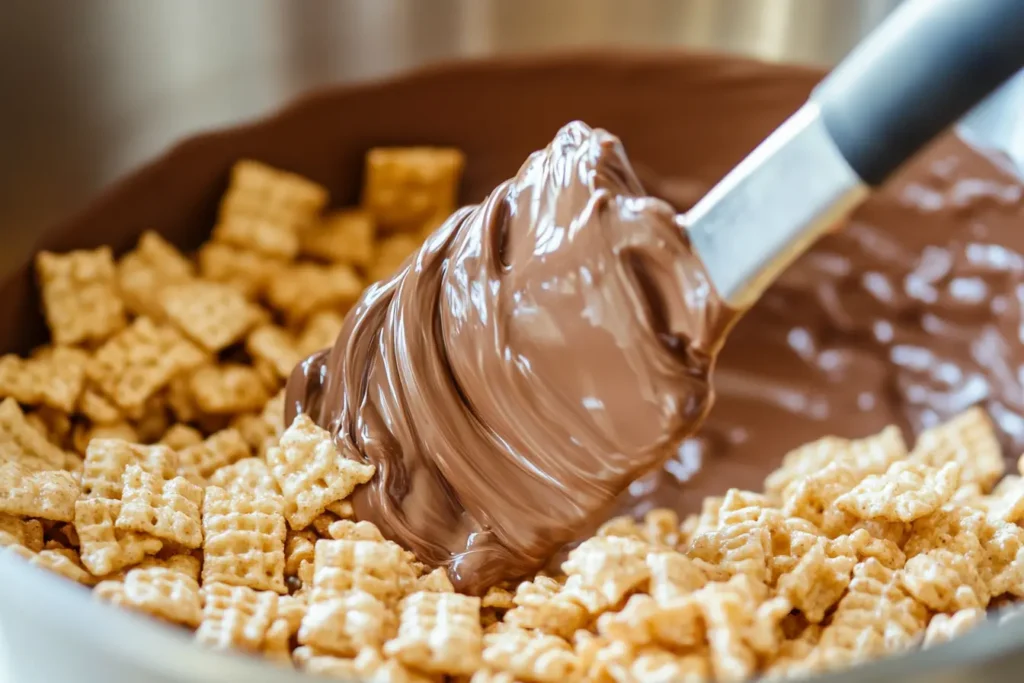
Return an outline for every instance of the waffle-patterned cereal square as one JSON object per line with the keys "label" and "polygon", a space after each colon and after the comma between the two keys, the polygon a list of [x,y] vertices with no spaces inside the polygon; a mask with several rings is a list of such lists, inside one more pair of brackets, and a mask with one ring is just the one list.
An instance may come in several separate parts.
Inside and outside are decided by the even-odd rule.
{"label": "waffle-patterned cereal square", "polygon": [[199,585],[195,580],[181,572],[163,568],[131,569],[124,578],[122,594],[122,605],[170,622],[194,628],[200,624],[202,613]]}
{"label": "waffle-patterned cereal square", "polygon": [[82,472],[82,497],[87,498],[101,498],[121,500],[123,489],[123,477],[128,466],[137,465],[150,474],[166,479],[174,477],[178,471],[179,461],[177,454],[164,445],[146,446],[132,443],[119,439],[94,439],[89,442]]}
{"label": "waffle-patterned cereal square", "polygon": [[205,362],[206,354],[184,338],[172,327],[157,324],[148,318],[139,317],[127,328],[108,340],[95,354],[88,368],[88,376],[100,390],[124,411],[129,414],[141,411],[147,399],[168,384],[175,375],[194,369]]}
{"label": "waffle-patterned cereal square", "polygon": [[353,590],[362,590],[388,605],[393,605],[401,598],[415,579],[415,573],[406,554],[400,546],[390,542],[354,540],[318,540],[315,546],[314,577],[314,594],[341,594]]}
{"label": "waffle-patterned cereal square", "polygon": [[351,520],[343,519],[334,521],[328,525],[327,534],[328,537],[334,539],[378,541],[383,542],[385,539],[376,525],[371,522],[365,521],[356,522]]}
{"label": "waffle-patterned cereal square", "polygon": [[338,313],[334,311],[320,311],[311,315],[305,324],[297,342],[298,350],[304,357],[321,350],[332,347],[337,339],[344,323],[344,318]]}
{"label": "waffle-patterned cereal square", "polygon": [[615,537],[592,537],[570,552],[568,559],[561,567],[568,577],[565,584],[564,593],[578,601],[592,614],[598,614],[618,603],[631,591],[648,580],[650,573],[645,561],[648,545],[634,539]]}
{"label": "waffle-patterned cereal square", "polygon": [[275,325],[262,325],[253,330],[247,337],[245,347],[250,356],[256,360],[264,362],[271,367],[278,378],[287,379],[297,364],[302,360],[303,356],[299,351],[295,340],[288,331]]}
{"label": "waffle-patterned cereal square", "polygon": [[202,621],[196,633],[196,641],[215,649],[239,649],[254,652],[259,651],[267,633],[276,617],[278,596],[275,592],[253,590],[244,586],[234,586],[222,583],[210,582],[203,585],[201,591],[203,602]]}
{"label": "waffle-patterned cereal square", "polygon": [[260,309],[235,288],[215,282],[196,280],[190,282],[169,286],[161,294],[161,304],[168,319],[189,338],[211,353],[215,353],[240,340],[262,317]]}
{"label": "waffle-patterned cereal square", "polygon": [[148,535],[117,530],[115,524],[121,508],[121,501],[102,498],[79,499],[75,504],[75,529],[79,537],[81,559],[86,568],[95,576],[105,576],[141,562],[145,556],[157,553],[162,547],[161,541]]}
{"label": "waffle-patterned cereal square", "polygon": [[948,501],[956,490],[959,483],[960,465],[954,461],[937,468],[915,462],[903,461],[893,464],[884,474],[868,476],[850,491],[838,497],[835,501],[836,507],[861,519],[875,519],[892,522],[910,522],[930,514]]}
{"label": "waffle-patterned cereal square", "polygon": [[194,427],[183,423],[176,423],[168,428],[159,441],[160,444],[165,445],[175,451],[180,451],[196,445],[202,443],[203,439],[202,433]]}
{"label": "waffle-patterned cereal square", "polygon": [[269,279],[275,273],[287,265],[278,258],[216,242],[208,242],[198,251],[198,259],[201,276],[205,279],[227,285],[241,292],[247,299],[256,299],[262,295]]}
{"label": "waffle-patterned cereal square", "polygon": [[996,436],[991,420],[982,408],[974,407],[945,423],[924,431],[918,438],[911,456],[912,461],[936,468],[951,462],[959,463],[961,470],[960,483],[977,483],[986,493],[1003,476],[1005,469],[1001,447]]}
{"label": "waffle-patterned cereal square", "polygon": [[181,573],[199,583],[201,562],[197,555],[181,553],[178,554],[161,554],[161,556],[148,556],[138,565],[138,569],[162,569]]}
{"label": "waffle-patterned cereal square", "polygon": [[294,323],[304,320],[316,311],[327,309],[340,311],[347,310],[359,297],[364,287],[363,283],[353,268],[343,264],[321,265],[310,263],[302,263],[286,270],[281,271],[272,276],[267,287],[266,298],[271,306],[285,315],[288,320]]}
{"label": "waffle-patterned cereal square", "polygon": [[279,445],[268,449],[267,462],[285,497],[287,519],[293,529],[305,528],[333,502],[343,500],[359,485],[369,481],[375,472],[374,467],[342,457],[338,452],[330,434],[315,424],[307,415],[300,414],[283,434]]}
{"label": "waffle-patterned cereal square", "polygon": [[149,473],[137,465],[129,465],[125,470],[123,481],[122,506],[115,524],[116,528],[123,531],[144,533],[189,549],[199,548],[203,541],[200,509],[203,499],[203,489],[181,477],[166,479]]}
{"label": "waffle-patterned cereal square", "polygon": [[247,586],[256,590],[267,590],[283,593],[287,592],[284,579],[286,526],[283,514],[283,502],[277,494],[255,494],[251,492],[229,492],[214,485],[206,489],[203,512],[204,552],[203,581]]}
{"label": "waffle-patterned cereal square", "polygon": [[44,357],[24,359],[10,353],[0,358],[0,397],[10,397],[24,405],[43,405],[68,414],[74,410],[85,384],[85,375],[88,356],[84,351],[72,348],[56,347]]}
{"label": "waffle-patterned cereal square", "polygon": [[923,645],[925,649],[947,642],[968,632],[985,621],[986,617],[985,610],[978,608],[964,608],[952,614],[937,614],[932,617],[927,627],[924,638]]}
{"label": "waffle-patterned cereal square", "polygon": [[44,251],[36,256],[36,269],[41,288],[44,312],[54,343],[61,345],[73,345],[88,342],[102,341],[124,327],[126,321],[124,307],[117,288],[112,251],[108,246],[91,251],[81,250],[59,255]]}
{"label": "waffle-patterned cereal square", "polygon": [[221,204],[218,224],[214,230],[214,239],[276,257],[293,258],[298,250],[298,233],[314,223],[327,201],[328,195],[326,188],[296,174],[276,169],[254,160],[241,160],[232,168],[230,184]]}
{"label": "waffle-patterned cereal square", "polygon": [[842,596],[850,582],[853,569],[856,563],[856,558],[843,555],[829,558],[826,551],[826,541],[819,538],[817,543],[800,559],[792,571],[782,576],[778,582],[778,594],[788,599],[792,606],[800,610],[810,623],[821,623],[828,611]]}
{"label": "waffle-patterned cereal square", "polygon": [[231,465],[251,455],[249,445],[238,431],[232,428],[228,428],[217,432],[198,444],[190,446],[178,452],[182,467],[193,468],[203,477],[208,477],[221,468]]}
{"label": "waffle-patterned cereal square", "polygon": [[343,593],[321,593],[314,596],[302,621],[298,634],[298,642],[333,655],[348,657],[355,656],[364,646],[380,650],[386,640],[394,634],[395,618],[388,606],[364,591],[354,590]]}
{"label": "waffle-patterned cereal square", "polygon": [[430,673],[454,675],[469,675],[480,666],[483,640],[480,622],[480,598],[453,593],[436,593],[422,592],[410,595],[403,601],[398,636],[385,645],[384,653],[397,659],[407,666]]}
{"label": "waffle-patterned cereal square", "polygon": [[196,404],[204,413],[215,415],[229,415],[262,409],[269,397],[266,387],[258,372],[250,366],[239,364],[207,365],[192,374],[190,388]]}
{"label": "waffle-patterned cereal square", "polygon": [[231,494],[247,494],[251,495],[268,494],[280,494],[280,490],[268,467],[261,458],[249,457],[237,461],[232,464],[218,469],[210,475],[209,484],[225,489]]}
{"label": "waffle-patterned cereal square", "polygon": [[448,217],[456,207],[458,187],[464,163],[463,153],[451,148],[412,147],[404,148],[372,148],[366,156],[365,183],[363,189],[363,207],[372,214],[382,229],[390,231],[416,232],[435,227]]}
{"label": "waffle-patterned cereal square", "polygon": [[537,576],[531,581],[525,581],[519,584],[512,599],[514,607],[505,615],[504,622],[510,625],[529,630],[533,629],[568,639],[578,629],[583,627],[589,619],[588,611],[572,596],[563,594],[561,583],[549,577]]}
{"label": "waffle-patterned cereal square", "polygon": [[938,548],[914,556],[907,561],[903,571],[898,575],[905,590],[919,602],[936,612],[953,612],[968,608],[986,608],[990,599],[990,590],[976,565],[979,558],[973,558],[942,548]]}
{"label": "waffle-patterned cereal square", "polygon": [[76,476],[67,471],[55,470],[36,471],[14,462],[0,464],[0,513],[63,522],[71,522],[74,518],[74,505],[81,491]]}
{"label": "waffle-patterned cereal square", "polygon": [[195,269],[192,263],[171,244],[154,231],[147,231],[140,238],[135,250],[122,257],[117,265],[117,277],[120,294],[128,310],[136,315],[160,318],[163,314],[160,299],[161,292],[168,286],[188,281],[195,276]]}
{"label": "waffle-patterned cereal square", "polygon": [[64,552],[44,549],[38,552],[34,552],[21,545],[10,545],[5,550],[20,557],[34,566],[54,573],[67,579],[89,587],[95,583],[94,577],[71,559]]}
{"label": "waffle-patterned cereal square", "polygon": [[485,664],[495,669],[507,671],[519,680],[535,683],[559,683],[575,680],[581,672],[581,663],[570,645],[564,639],[534,631],[528,631],[516,628],[510,628],[501,632],[485,635],[482,658]]}
{"label": "waffle-patterned cereal square", "polygon": [[690,594],[703,587],[709,579],[704,572],[694,560],[679,552],[662,551],[649,553],[646,557],[646,561],[650,574],[650,594],[659,602],[664,602]]}
{"label": "waffle-patterned cereal square", "polygon": [[44,532],[42,524],[37,520],[23,520],[14,516],[0,513],[0,546],[21,545],[34,552],[42,550],[44,543]]}
{"label": "waffle-patterned cereal square", "polygon": [[638,647],[652,644],[676,648],[686,648],[702,645],[705,637],[704,619],[699,602],[690,598],[676,599],[659,605],[650,595],[636,594],[630,597],[623,609],[617,612],[607,612],[599,617],[597,624],[598,632],[603,636]]}
{"label": "waffle-patterned cereal square", "polygon": [[0,463],[13,462],[31,469],[61,469],[65,462],[64,452],[48,440],[46,436],[29,423],[17,402],[10,397],[0,402]]}
{"label": "waffle-patterned cereal square", "polygon": [[375,224],[373,218],[367,211],[356,209],[346,209],[332,213],[324,218],[320,225],[301,233],[301,252],[305,255],[329,261],[361,267],[367,267],[372,261],[375,236]]}

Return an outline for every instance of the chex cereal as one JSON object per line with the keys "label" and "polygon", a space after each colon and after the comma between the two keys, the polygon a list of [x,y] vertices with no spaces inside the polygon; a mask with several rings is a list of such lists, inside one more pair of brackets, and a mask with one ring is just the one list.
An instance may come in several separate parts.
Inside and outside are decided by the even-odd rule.
{"label": "chex cereal", "polygon": [[347,312],[366,284],[393,275],[454,205],[463,157],[453,149],[377,149],[368,154],[362,205],[324,212],[328,191],[311,180],[249,160],[236,164],[209,242],[188,254],[151,231],[120,258],[108,249],[39,255],[36,269],[52,341],[24,356],[0,355],[0,550],[90,589],[98,600],[193,630],[198,645],[243,651],[312,674],[381,683],[658,683],[808,676],[916,648],[939,648],[948,640],[1019,616],[1024,583],[1024,477],[1007,473],[991,418],[975,407],[908,442],[897,426],[855,439],[826,436],[784,454],[760,491],[730,490],[705,498],[685,520],[663,508],[609,520],[543,572],[489,587],[481,598],[457,593],[449,568],[424,565],[360,513],[359,488],[374,477],[374,467],[341,455],[331,435],[306,415],[285,426],[285,381],[302,358],[335,345]]}
{"label": "chex cereal", "polygon": [[269,590],[285,594],[286,588],[284,581],[286,529],[283,500],[277,494],[236,491],[232,493],[213,485],[206,489],[203,507],[203,581],[246,586],[258,590]]}
{"label": "chex cereal", "polygon": [[349,460],[340,456],[329,433],[318,426],[306,415],[299,415],[282,436],[279,445],[268,449],[267,462],[285,497],[287,519],[292,528],[299,529],[306,527],[333,502],[344,499],[360,484],[368,482],[375,470],[372,466]]}

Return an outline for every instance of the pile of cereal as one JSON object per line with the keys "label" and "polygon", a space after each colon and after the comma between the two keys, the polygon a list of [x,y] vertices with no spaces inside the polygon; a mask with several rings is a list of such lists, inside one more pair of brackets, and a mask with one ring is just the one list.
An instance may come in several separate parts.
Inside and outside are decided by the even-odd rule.
{"label": "pile of cereal", "polygon": [[424,566],[368,522],[355,520],[348,496],[373,476],[373,467],[340,457],[329,435],[303,415],[282,432],[283,384],[300,357],[330,345],[364,285],[390,273],[453,208],[463,159],[454,149],[377,149],[368,154],[363,206],[322,216],[328,192],[306,179],[247,160],[236,165],[211,238],[191,260],[154,233],[143,234],[136,249],[115,261],[110,249],[38,255],[37,272],[53,343],[25,357],[3,356],[0,365],[0,543],[33,564],[92,588],[95,598],[187,628],[207,648],[246,650],[318,675],[392,683],[456,680],[478,683],[619,683],[793,677],[943,642],[983,622],[988,611],[1024,594],[1024,479],[1005,472],[989,418],[977,408],[924,433],[910,451],[895,427],[862,441],[827,437],[789,453],[759,493],[731,490],[682,523],[668,510],[651,511],[642,522],[615,518],[571,552],[560,574],[492,588],[482,598],[456,594],[443,571]]}

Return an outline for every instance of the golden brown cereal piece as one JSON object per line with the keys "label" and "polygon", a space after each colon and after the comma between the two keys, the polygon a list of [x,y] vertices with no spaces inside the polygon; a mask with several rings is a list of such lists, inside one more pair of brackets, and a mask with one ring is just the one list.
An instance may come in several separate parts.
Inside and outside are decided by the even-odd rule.
{"label": "golden brown cereal piece", "polygon": [[883,475],[869,475],[850,491],[836,498],[835,503],[837,508],[863,519],[877,519],[894,522],[911,522],[929,514],[947,502],[955,491],[959,483],[960,467],[957,462],[948,462],[939,469],[913,462],[906,461],[894,463]]}
{"label": "golden brown cereal piece", "polygon": [[827,552],[829,557],[845,556],[855,558],[859,563],[869,558],[874,558],[884,566],[894,570],[902,568],[906,561],[906,557],[898,544],[885,538],[873,536],[867,529],[859,528],[850,533],[828,541]]}
{"label": "golden brown cereal piece", "polygon": [[283,513],[283,501],[275,494],[231,493],[214,485],[206,489],[203,512],[204,552],[203,581],[247,586],[256,590],[270,590],[280,593],[287,593],[284,580],[286,528]]}
{"label": "golden brown cereal piece", "polygon": [[531,581],[524,582],[519,585],[512,600],[514,607],[505,615],[504,622],[510,625],[526,629],[535,629],[567,639],[578,629],[583,627],[589,619],[588,611],[572,596],[561,593],[562,586],[555,580],[548,577],[538,576]]}
{"label": "golden brown cereal piece", "polygon": [[564,594],[575,599],[592,614],[598,614],[619,602],[629,592],[648,580],[650,573],[645,561],[647,545],[634,539],[611,537],[595,537],[585,541],[569,553],[569,559],[561,566],[568,577],[564,589]]}
{"label": "golden brown cereal piece", "polygon": [[[971,505],[985,511],[989,517],[1011,523],[1018,523],[1024,520],[1024,480],[1020,476],[1008,475],[998,483],[989,496],[979,496]],[[955,498],[950,502],[956,502]]]}
{"label": "golden brown cereal piece", "polygon": [[296,662],[303,671],[314,675],[325,676],[347,680],[357,680],[369,683],[439,683],[435,679],[416,672],[391,659],[383,659],[380,654],[371,648],[363,649],[355,659],[339,658],[314,652],[309,647],[299,647],[294,654]]}
{"label": "golden brown cereal piece", "polygon": [[38,552],[34,552],[21,545],[10,545],[5,548],[0,548],[0,552],[6,551],[15,554],[36,567],[50,571],[70,580],[83,585],[90,586],[95,583],[95,579],[88,572],[73,561],[63,552],[44,549]]}
{"label": "golden brown cereal piece", "polygon": [[198,258],[201,275],[204,279],[225,284],[237,290],[250,299],[255,299],[262,295],[271,276],[276,272],[284,268],[286,264],[278,258],[216,242],[208,242],[198,251]]}
{"label": "golden brown cereal piece", "polygon": [[289,577],[298,577],[303,584],[312,584],[315,553],[315,544],[318,539],[315,533],[309,530],[299,531],[288,530],[286,538],[285,547],[285,575]]}
{"label": "golden brown cereal piece", "polygon": [[644,541],[644,533],[641,527],[633,517],[626,515],[612,518],[601,525],[594,536],[611,536],[634,539]]}
{"label": "golden brown cereal piece", "polygon": [[203,418],[192,394],[190,384],[191,373],[185,373],[173,377],[168,384],[165,393],[168,405],[172,412],[179,422],[197,422]]}
{"label": "golden brown cereal piece", "polygon": [[254,453],[263,459],[266,449],[271,445],[275,445],[279,434],[273,427],[258,414],[244,413],[232,418],[230,426],[238,431]]}
{"label": "golden brown cereal piece", "polygon": [[324,218],[319,226],[304,231],[301,235],[301,250],[302,254],[332,262],[342,263],[354,266],[365,267],[369,265],[373,257],[375,226],[372,216],[368,212],[357,209],[346,209],[334,212]]}
{"label": "golden brown cereal piece", "polygon": [[355,515],[354,508],[350,500],[344,500],[342,501],[335,501],[327,506],[327,512],[335,515],[343,519],[354,519]]}
{"label": "golden brown cereal piece", "polygon": [[162,569],[181,573],[198,583],[200,575],[201,563],[199,557],[192,554],[171,554],[164,556],[158,557],[149,556],[145,558],[138,564],[137,569]]}
{"label": "golden brown cereal piece", "polygon": [[514,593],[500,586],[491,586],[482,599],[482,608],[492,608],[500,610],[509,610],[515,607],[514,597]]}
{"label": "golden brown cereal piece", "polygon": [[300,246],[297,232],[288,227],[247,216],[239,216],[223,220],[214,228],[213,239],[219,242],[246,250],[250,250],[275,259],[292,260],[297,254]]}
{"label": "golden brown cereal piece", "polygon": [[12,515],[64,522],[71,522],[74,518],[74,504],[79,495],[80,489],[76,477],[69,472],[57,470],[37,471],[25,467],[15,462],[0,463],[0,512]]}
{"label": "golden brown cereal piece", "polygon": [[178,471],[179,461],[178,456],[171,450],[163,445],[145,446],[117,439],[94,439],[88,444],[82,477],[82,497],[87,498],[104,498],[118,500],[122,497],[123,485],[122,480],[128,465],[139,465],[145,472],[166,479],[174,477]]}
{"label": "golden brown cereal piece", "polygon": [[321,265],[310,263],[302,263],[272,275],[267,287],[266,298],[271,306],[285,315],[289,321],[296,322],[304,320],[313,313],[323,309],[346,310],[357,300],[363,289],[363,283],[351,267],[343,264]]}
{"label": "golden brown cereal piece", "polygon": [[333,655],[349,657],[354,656],[364,647],[379,649],[394,632],[395,618],[386,605],[364,591],[353,590],[341,594],[325,593],[314,597],[308,607],[298,632],[298,642]]}
{"label": "golden brown cereal piece", "polygon": [[788,599],[792,606],[801,611],[810,623],[819,623],[824,619],[827,612],[842,596],[850,582],[852,571],[857,561],[855,557],[845,556],[829,557],[826,552],[827,545],[825,539],[818,539],[817,543],[802,557],[790,573],[783,575],[778,581],[778,594]]}
{"label": "golden brown cereal piece", "polygon": [[142,410],[147,399],[168,384],[175,375],[196,368],[206,360],[205,354],[171,327],[157,325],[147,318],[142,317],[135,320],[130,326],[113,337],[96,352],[88,368],[89,379],[123,410],[129,413]]}
{"label": "golden brown cereal piece", "polygon": [[975,482],[979,484],[983,491],[988,491],[1003,476],[1005,469],[1001,448],[988,415],[980,408],[974,407],[945,423],[924,431],[918,438],[911,456],[912,461],[937,468],[950,462],[957,462],[961,467],[961,483]]}
{"label": "golden brown cereal piece", "polygon": [[71,438],[72,445],[76,452],[82,454],[83,458],[87,454],[89,445],[95,440],[118,440],[133,443],[139,442],[139,435],[130,423],[122,421],[114,424],[102,424],[96,425],[76,424],[72,431]]}
{"label": "golden brown cereal piece", "polygon": [[246,340],[246,351],[255,359],[267,363],[280,378],[287,379],[293,369],[302,360],[303,356],[298,349],[296,342],[288,331],[274,325],[264,325],[256,328],[248,336]]}
{"label": "golden brown cereal piece", "polygon": [[771,535],[778,510],[762,510],[757,517],[749,520],[721,526],[718,530],[699,534],[692,540],[688,554],[691,558],[703,561],[728,576],[741,574],[749,576],[755,580],[763,582],[768,580],[768,558],[771,554]]}
{"label": "golden brown cereal piece", "polygon": [[341,330],[344,320],[343,316],[334,311],[318,311],[310,316],[306,322],[297,343],[297,347],[300,353],[304,357],[316,352],[333,346]]}
{"label": "golden brown cereal piece", "polygon": [[395,604],[415,580],[415,573],[404,550],[394,543],[356,540],[318,540],[315,546],[314,594],[325,593],[341,594],[351,590],[362,590],[388,605]]}
{"label": "golden brown cereal piece", "polygon": [[925,649],[947,642],[968,632],[986,620],[986,611],[979,608],[964,608],[953,614],[937,614],[932,617],[927,627],[924,638],[923,645]]}
{"label": "golden brown cereal piece", "polygon": [[393,275],[402,267],[410,256],[418,251],[422,241],[419,236],[403,234],[396,234],[388,237],[379,242],[376,256],[373,263],[367,271],[368,281],[373,282],[380,281]]}
{"label": "golden brown cereal piece", "polygon": [[217,432],[202,442],[179,451],[179,457],[183,467],[193,467],[202,477],[208,477],[218,470],[251,456],[248,444],[237,430],[229,428]]}
{"label": "golden brown cereal piece", "polygon": [[23,520],[7,514],[0,513],[0,546],[19,545],[24,546],[33,552],[38,552],[44,548],[44,532],[42,524],[37,520]]}
{"label": "golden brown cereal piece", "polygon": [[199,586],[195,580],[181,572],[168,569],[154,567],[145,569],[139,568],[132,569],[126,574],[120,594],[115,602],[121,606],[139,611],[164,620],[194,628],[200,624],[202,613]]}
{"label": "golden brown cereal piece", "polygon": [[264,657],[274,662],[290,665],[292,661],[291,646],[291,640],[294,635],[285,619],[275,618],[265,634],[260,650]]}
{"label": "golden brown cereal piece", "polygon": [[970,558],[948,550],[939,548],[914,556],[907,561],[903,571],[899,575],[903,586],[909,594],[935,612],[953,612],[967,608],[985,608],[990,600],[989,590],[982,577]]}
{"label": "golden brown cereal piece", "polygon": [[55,347],[47,356],[33,359],[22,359],[11,353],[0,357],[0,397],[10,397],[24,405],[44,405],[66,413],[73,411],[85,384],[85,373],[89,355],[78,349]]}
{"label": "golden brown cereal piece", "polygon": [[147,535],[117,530],[114,524],[121,510],[121,501],[101,498],[78,500],[75,505],[75,528],[80,540],[81,561],[93,575],[104,576],[141,562],[146,555],[158,553],[163,545],[161,541]]}
{"label": "golden brown cereal piece", "polygon": [[860,478],[869,474],[883,473],[892,463],[907,457],[907,449],[899,429],[893,425],[874,436],[856,440],[849,440],[830,436],[800,447],[787,454],[783,459],[782,465],[765,479],[765,491],[769,496],[777,498],[792,484],[807,476],[819,471],[831,463],[841,459],[846,465],[856,464],[862,473]]}
{"label": "golden brown cereal piece", "polygon": [[238,364],[225,364],[216,366],[205,366],[191,375],[190,387],[197,406],[206,414],[226,415],[262,409],[269,397],[267,390],[258,373],[250,366]]}
{"label": "golden brown cereal piece", "polygon": [[123,531],[144,533],[185,548],[199,548],[203,542],[200,508],[203,500],[203,489],[181,477],[166,479],[149,473],[137,465],[129,465],[125,470],[123,481],[122,505],[115,524],[116,528]]}
{"label": "golden brown cereal piece", "polygon": [[537,683],[561,683],[575,680],[582,671],[581,662],[567,642],[560,638],[538,632],[514,628],[510,628],[501,632],[484,635],[484,649],[482,657],[485,664],[496,669],[505,670],[519,680]]}
{"label": "golden brown cereal piece", "polygon": [[117,290],[112,252],[108,246],[90,251],[82,250],[59,255],[44,251],[36,256],[36,269],[41,289],[44,312],[54,343],[61,345],[74,345],[79,343],[104,340],[125,326],[124,307]]}
{"label": "golden brown cereal piece", "polygon": [[835,507],[835,500],[852,489],[866,476],[859,468],[850,466],[848,459],[840,458],[816,472],[794,482],[792,486],[787,490],[782,510],[785,516],[801,518],[812,523],[824,534],[830,536],[837,536],[851,531],[858,518]]}
{"label": "golden brown cereal piece", "polygon": [[[34,411],[24,415],[26,422],[49,440],[53,444],[59,448],[63,447],[69,440],[72,430],[71,418],[65,413],[46,406],[41,406]],[[65,468],[72,463],[67,458],[69,454],[65,453]]]}
{"label": "golden brown cereal piece", "polygon": [[244,586],[235,586],[214,582],[203,584],[201,592],[203,602],[202,621],[196,633],[197,642],[216,649],[230,649],[235,648],[254,652],[259,650],[276,616],[278,595],[268,591],[257,591]]}
{"label": "golden brown cereal piece", "polygon": [[169,285],[181,283],[195,276],[193,264],[173,246],[153,231],[147,231],[140,238],[135,250],[121,258],[117,266],[117,273],[119,292],[127,308],[135,315],[162,316],[162,309],[159,303],[159,297],[162,290]]}
{"label": "golden brown cereal piece", "polygon": [[480,666],[483,643],[483,635],[480,623],[480,599],[460,594],[420,592],[409,596],[403,601],[398,636],[384,645],[384,653],[397,659],[407,666],[430,673],[454,675],[470,674]]}
{"label": "golden brown cereal piece", "polygon": [[676,511],[668,509],[654,509],[645,514],[643,521],[642,538],[653,546],[668,549],[675,549],[679,547],[682,541],[680,522]]}
{"label": "golden brown cereal piece", "polygon": [[258,458],[250,458],[240,459],[232,464],[218,469],[210,475],[209,481],[211,485],[223,488],[232,494],[246,494],[250,495],[267,494],[280,494],[280,489],[264,461]]}
{"label": "golden brown cereal piece", "polygon": [[378,528],[372,522],[364,521],[356,522],[349,520],[337,520],[331,522],[327,530],[327,537],[335,539],[378,541],[383,542],[385,540]]}
{"label": "golden brown cereal piece", "polygon": [[244,295],[229,286],[213,282],[197,280],[168,287],[161,293],[161,303],[168,319],[188,337],[210,352],[217,352],[242,339],[261,317],[260,309],[246,299]]}
{"label": "golden brown cereal piece", "polygon": [[463,154],[454,148],[409,147],[405,148],[372,148],[366,155],[365,177],[362,204],[374,217],[382,229],[390,231],[416,232],[428,227],[436,227],[456,209],[458,186],[464,164]]}
{"label": "golden brown cereal piece", "polygon": [[268,449],[267,462],[285,497],[287,519],[293,529],[303,529],[332,502],[343,500],[360,484],[369,481],[375,471],[373,466],[356,462],[343,457],[338,453],[331,434],[317,426],[306,414],[298,416],[281,437],[280,445]]}
{"label": "golden brown cereal piece", "polygon": [[697,601],[690,598],[675,599],[661,603],[656,602],[650,595],[637,594],[630,597],[623,609],[617,612],[608,612],[600,616],[597,622],[598,633],[610,639],[625,642],[633,646],[642,646],[652,644],[681,648],[696,646],[704,643],[705,633],[703,614]]}
{"label": "golden brown cereal piece", "polygon": [[180,451],[199,444],[203,441],[203,437],[200,431],[189,425],[181,423],[176,423],[169,428],[160,439],[160,443],[167,446],[173,450]]}
{"label": "golden brown cereal piece", "polygon": [[414,592],[453,593],[455,590],[444,568],[439,567],[419,577],[416,581]]}
{"label": "golden brown cereal piece", "polygon": [[53,444],[41,433],[29,424],[15,399],[8,398],[0,402],[0,463],[13,462],[28,468],[41,470],[62,468],[65,462],[65,456],[62,450]]}
{"label": "golden brown cereal piece", "polygon": [[681,553],[665,551],[661,552],[652,552],[647,555],[646,560],[650,574],[650,594],[659,602],[664,602],[674,598],[688,595],[701,588],[707,583],[708,578],[701,568],[692,559]]}

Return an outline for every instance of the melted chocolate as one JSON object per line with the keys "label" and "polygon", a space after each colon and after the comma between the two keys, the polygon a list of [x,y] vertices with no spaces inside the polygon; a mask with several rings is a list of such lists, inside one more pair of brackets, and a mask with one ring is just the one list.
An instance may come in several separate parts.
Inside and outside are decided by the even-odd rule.
{"label": "melted chocolate", "polygon": [[349,314],[335,347],[300,364],[288,384],[286,421],[303,411],[334,433],[343,455],[376,464],[378,475],[354,495],[355,511],[430,564],[446,566],[457,587],[473,592],[538,569],[558,549],[601,515],[632,480],[669,460],[683,438],[692,434],[710,406],[709,375],[717,349],[735,316],[717,298],[670,205],[645,195],[616,137],[575,122],[562,129],[546,149],[531,156],[514,179],[502,184],[482,203],[456,212],[394,277],[369,289]]}

